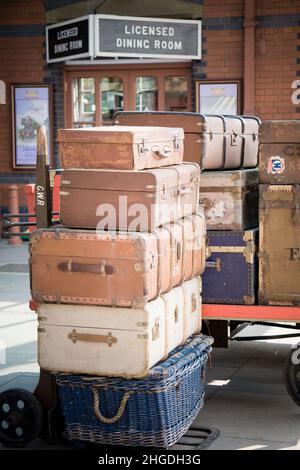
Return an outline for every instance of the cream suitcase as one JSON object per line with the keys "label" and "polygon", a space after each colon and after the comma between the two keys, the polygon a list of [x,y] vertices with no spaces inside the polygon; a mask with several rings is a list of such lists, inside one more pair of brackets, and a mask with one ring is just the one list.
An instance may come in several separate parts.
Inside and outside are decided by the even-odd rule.
{"label": "cream suitcase", "polygon": [[144,377],[151,367],[166,356],[177,346],[185,340],[184,334],[186,321],[184,316],[194,314],[190,311],[192,303],[186,300],[188,296],[197,295],[197,289],[193,291],[186,289],[188,294],[184,295],[183,287],[177,287],[168,293],[146,304],[143,308],[137,309],[110,307],[45,304],[40,304],[38,308],[38,361],[41,368],[50,371],[126,377]]}
{"label": "cream suitcase", "polygon": [[201,303],[202,284],[201,277],[196,277],[188,281],[184,282],[182,285],[184,300],[184,328],[183,332],[185,341],[191,335],[200,331],[202,326],[202,301]]}

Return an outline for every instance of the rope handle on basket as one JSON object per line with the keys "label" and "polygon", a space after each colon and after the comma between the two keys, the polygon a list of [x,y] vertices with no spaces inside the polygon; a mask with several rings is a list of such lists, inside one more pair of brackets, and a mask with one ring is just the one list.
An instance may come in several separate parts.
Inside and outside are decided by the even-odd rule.
{"label": "rope handle on basket", "polygon": [[107,418],[102,415],[99,408],[100,406],[100,399],[98,391],[96,387],[92,388],[94,399],[94,411],[97,418],[102,422],[106,424],[111,424],[116,422],[121,418],[123,414],[128,400],[131,394],[131,392],[126,392],[123,396],[120,406],[115,416],[111,418]]}

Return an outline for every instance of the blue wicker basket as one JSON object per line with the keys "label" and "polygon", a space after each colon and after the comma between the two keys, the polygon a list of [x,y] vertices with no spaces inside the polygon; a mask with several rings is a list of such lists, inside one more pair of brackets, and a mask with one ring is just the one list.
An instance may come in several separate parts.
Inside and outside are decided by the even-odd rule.
{"label": "blue wicker basket", "polygon": [[153,367],[145,378],[128,380],[124,379],[62,374],[57,374],[57,383],[65,424],[65,436],[71,440],[87,441],[102,444],[162,447],[166,448],[174,444],[188,429],[204,403],[205,381],[205,368],[213,339],[200,334],[192,337],[181,347],[177,348],[167,359]]}

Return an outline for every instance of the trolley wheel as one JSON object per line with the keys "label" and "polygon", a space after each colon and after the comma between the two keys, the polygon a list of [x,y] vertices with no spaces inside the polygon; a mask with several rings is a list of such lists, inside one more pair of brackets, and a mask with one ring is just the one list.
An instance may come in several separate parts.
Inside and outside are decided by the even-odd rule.
{"label": "trolley wheel", "polygon": [[292,348],[288,355],[285,365],[283,373],[284,381],[286,388],[289,394],[295,403],[300,407],[300,343]]}
{"label": "trolley wheel", "polygon": [[15,388],[0,393],[0,443],[1,443],[8,447],[16,448],[20,448],[25,446],[35,439],[41,431],[43,419],[43,411],[39,402],[35,396],[27,390]]}

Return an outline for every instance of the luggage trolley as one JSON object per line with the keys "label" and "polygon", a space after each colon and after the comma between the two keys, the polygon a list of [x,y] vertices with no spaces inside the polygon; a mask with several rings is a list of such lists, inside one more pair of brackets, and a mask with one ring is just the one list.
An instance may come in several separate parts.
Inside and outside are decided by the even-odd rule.
{"label": "luggage trolley", "polygon": [[[0,424],[3,420],[3,414],[5,413],[5,426],[0,426],[0,443],[10,447],[24,447],[39,436],[53,442],[60,442],[64,428],[62,414],[60,408],[54,373],[41,369],[38,384],[33,394],[21,388],[10,389],[0,394]],[[252,305],[202,304],[202,316],[206,327],[215,339],[216,345],[224,346],[222,340],[225,329],[227,342],[227,327],[229,322],[238,327],[234,329],[230,339],[241,340],[255,340],[288,337],[300,337],[300,307],[266,306]],[[53,215],[57,216],[57,212],[53,214],[51,210],[51,195],[49,171],[44,143],[46,139],[44,134],[41,138],[42,142],[38,142],[36,179],[41,193],[36,196],[47,202],[42,205],[36,205],[36,223],[38,228],[47,227],[58,221],[52,220]],[[283,375],[285,385],[289,394],[296,404],[300,407],[300,343],[292,348],[287,358]],[[299,331],[294,334],[272,336],[249,337],[235,338],[236,333],[248,324],[265,324],[284,327],[284,323],[295,323],[295,326],[285,325],[285,326]],[[30,310],[37,311],[37,304],[32,299],[29,303]],[[207,444],[217,436],[217,430],[214,436],[207,436]],[[55,185],[59,185],[59,178],[55,178]],[[29,225],[35,224],[32,220]],[[54,187],[54,193],[58,189]]]}
{"label": "luggage trolley", "polygon": [[[300,306],[274,306],[252,305],[209,304],[202,304],[202,317],[215,340],[215,345],[225,346],[229,345],[223,343],[225,334],[227,339],[227,326],[231,321],[234,327],[230,335],[230,340],[243,341],[260,340],[282,338],[300,337]],[[300,407],[300,342],[291,348],[286,360],[283,372],[283,378],[287,391],[295,403]],[[273,326],[283,328],[294,329],[296,333],[276,335],[272,335],[235,337],[238,332],[245,327],[252,324]]]}

